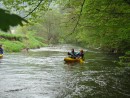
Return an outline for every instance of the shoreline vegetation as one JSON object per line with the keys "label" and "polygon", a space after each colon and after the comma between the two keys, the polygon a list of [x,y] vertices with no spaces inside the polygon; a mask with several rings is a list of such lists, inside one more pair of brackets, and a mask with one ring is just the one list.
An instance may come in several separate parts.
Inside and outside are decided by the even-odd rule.
{"label": "shoreline vegetation", "polygon": [[38,48],[44,46],[46,46],[46,44],[42,43],[37,37],[31,36],[26,36],[26,37],[22,35],[13,34],[7,33],[0,33],[0,44],[4,45],[3,46],[4,51],[7,52],[21,52],[23,50],[33,48]]}
{"label": "shoreline vegetation", "polygon": [[[32,35],[25,36],[23,35],[18,34],[4,33],[0,33],[0,44],[4,45],[3,46],[4,51],[7,52],[19,52],[28,51],[28,49],[33,49],[43,47],[48,45],[44,43],[40,40],[41,39]],[[119,62],[118,62],[119,64],[124,66],[125,65],[129,65],[130,67],[130,51],[126,52],[123,56],[119,56]],[[99,48],[99,49],[96,50],[101,51],[103,50]],[[108,53],[110,53],[109,51]]]}

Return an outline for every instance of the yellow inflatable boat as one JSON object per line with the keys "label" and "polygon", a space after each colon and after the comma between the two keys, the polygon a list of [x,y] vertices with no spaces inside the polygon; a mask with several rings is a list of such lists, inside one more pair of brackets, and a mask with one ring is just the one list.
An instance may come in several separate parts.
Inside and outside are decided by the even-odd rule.
{"label": "yellow inflatable boat", "polygon": [[4,57],[3,56],[3,54],[0,54],[0,58]]}
{"label": "yellow inflatable boat", "polygon": [[63,61],[71,63],[71,62],[75,63],[74,62],[84,63],[84,60],[82,58],[78,58],[74,59],[74,58],[67,57],[63,59],[65,60]]}

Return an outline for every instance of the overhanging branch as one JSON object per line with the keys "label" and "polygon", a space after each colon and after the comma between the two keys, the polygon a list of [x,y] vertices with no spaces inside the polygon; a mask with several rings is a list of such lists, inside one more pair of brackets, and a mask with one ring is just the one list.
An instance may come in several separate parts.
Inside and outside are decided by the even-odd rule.
{"label": "overhanging branch", "polygon": [[80,13],[78,19],[74,28],[72,32],[73,33],[69,33],[71,34],[74,33],[78,25],[82,14],[83,8],[84,5],[86,0],[83,0],[83,4],[82,2]]}
{"label": "overhanging branch", "polygon": [[27,17],[35,11],[40,5],[44,0],[40,0],[40,1],[34,9],[25,16],[22,18],[26,18]]}

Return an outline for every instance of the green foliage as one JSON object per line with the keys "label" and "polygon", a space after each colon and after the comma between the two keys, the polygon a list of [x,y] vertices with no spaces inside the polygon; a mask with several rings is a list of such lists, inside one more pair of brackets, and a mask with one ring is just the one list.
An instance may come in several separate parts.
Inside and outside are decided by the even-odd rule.
{"label": "green foliage", "polygon": [[65,8],[62,10],[66,10],[71,8],[71,10],[67,11],[71,13],[67,14],[67,17],[69,21],[69,22],[65,24],[71,28],[72,29],[67,31],[71,33],[74,27],[75,24],[76,26],[76,22],[78,19],[77,15],[78,16],[80,13],[81,6],[82,8],[82,13],[80,17],[80,20],[76,29],[74,33],[78,33],[73,35],[75,35],[76,36],[71,35],[69,38],[70,42],[80,43],[84,43],[85,45],[83,46],[99,47],[103,50],[110,52],[120,53],[124,53],[124,52],[129,50],[130,48],[130,28],[129,30],[130,22],[130,18],[129,20],[130,14],[130,8],[128,0],[85,0],[85,4],[82,6],[82,4],[83,0],[77,1],[73,0],[69,0],[66,4],[67,5],[62,7]]}
{"label": "green foliage", "polygon": [[10,29],[11,26],[23,25],[22,21],[27,22],[26,20],[15,14],[10,14],[9,11],[2,9],[0,9],[0,20],[1,26],[0,24],[0,29],[6,32]]}
{"label": "green foliage", "polygon": [[120,58],[119,56],[120,62],[121,63],[130,63],[130,57],[122,56]]}
{"label": "green foliage", "polygon": [[3,45],[4,49],[4,51],[9,52],[17,52],[21,51],[24,47],[23,43],[22,43],[18,41],[14,41],[4,40],[0,40]]}
{"label": "green foliage", "polygon": [[119,59],[119,64],[122,65],[126,65],[130,66],[130,51],[125,52],[125,55],[124,56],[120,56]]}
{"label": "green foliage", "polygon": [[0,33],[0,38],[3,39],[11,40],[14,41],[12,40],[17,41],[22,41],[23,39],[27,39],[26,38],[20,35],[9,34],[5,33]]}
{"label": "green foliage", "polygon": [[125,56],[129,56],[130,58],[130,51],[127,51],[125,54]]}
{"label": "green foliage", "polygon": [[[24,24],[21,22],[25,21],[23,22],[27,22],[27,20],[24,19],[27,18],[28,20],[28,21],[33,22],[35,21],[36,22],[38,21],[35,19],[39,19],[40,16],[41,18],[41,13],[43,13],[43,11],[47,11],[49,6],[52,1],[53,0],[32,0],[34,1],[30,0],[2,0],[4,1],[0,1],[0,6],[1,4],[2,10],[0,7],[0,23],[3,25],[0,25],[0,29],[6,32],[11,29],[9,28],[12,26],[22,25],[21,26]],[[18,14],[20,15],[15,15]]]}
{"label": "green foliage", "polygon": [[4,4],[4,8],[11,11],[11,13],[19,14],[20,15],[25,18],[30,19],[32,21],[34,20],[36,22],[33,18],[38,19],[40,16],[39,12],[40,13],[47,10],[48,9],[48,5],[53,1],[51,0],[4,0],[0,2],[3,6]]}
{"label": "green foliage", "polygon": [[59,38],[61,34],[62,36],[61,29],[61,21],[60,23],[61,18],[62,18],[60,13],[54,10],[49,11],[51,10],[48,11],[44,14],[45,15],[39,18],[38,23],[34,23],[36,24],[30,26],[29,28],[28,26],[29,30],[33,30],[34,31],[36,36],[41,37],[42,37],[43,40],[41,41],[47,44],[55,44],[59,42]]}
{"label": "green foliage", "polygon": [[34,32],[28,32],[27,34],[27,38],[29,39],[25,40],[24,39],[25,47],[32,48],[38,48],[45,45],[46,44],[44,44],[40,41],[42,40],[38,38],[40,37],[36,37]]}
{"label": "green foliage", "polygon": [[36,36],[32,33],[34,32],[30,32],[26,37],[23,35],[24,36],[15,34],[10,34],[0,33],[0,38],[1,36],[0,40],[0,44],[3,44],[4,50],[4,51],[9,52],[20,52],[22,49],[27,48],[37,48],[43,46],[44,46],[46,45],[41,42],[41,38],[34,37]]}

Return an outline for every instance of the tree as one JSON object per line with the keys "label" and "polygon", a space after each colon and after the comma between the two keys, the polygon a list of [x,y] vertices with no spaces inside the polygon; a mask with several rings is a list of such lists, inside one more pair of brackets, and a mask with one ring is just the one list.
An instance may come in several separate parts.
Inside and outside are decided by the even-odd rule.
{"label": "tree", "polygon": [[[42,28],[44,28],[42,32],[43,33],[43,37],[47,40],[45,41],[49,44],[51,43],[55,44],[53,43],[58,43],[59,42],[59,38],[61,31],[60,25],[61,23],[60,24],[61,17],[60,13],[56,11],[52,10],[47,12],[46,13],[45,15],[41,17],[41,21],[39,22]],[[41,33],[40,34],[41,36]]]}
{"label": "tree", "polygon": [[[24,19],[26,18],[30,15],[32,15],[28,18],[32,19],[31,18],[36,16],[36,13],[32,13],[37,9],[38,9],[38,6],[39,8],[39,10],[40,12],[43,8],[44,10],[46,5],[44,5],[50,3],[46,1],[48,0],[36,0],[32,2],[33,1],[27,0],[3,0],[5,1],[1,1],[0,0],[1,6],[2,4],[4,9],[0,9],[0,21],[2,24],[1,26],[0,24],[0,29],[6,32],[10,29],[10,26],[17,26],[18,24],[23,25],[22,21],[28,22]],[[39,7],[41,5],[42,3],[42,5],[43,6]],[[6,11],[9,10],[11,11]],[[15,15],[18,14],[20,15]]]}
{"label": "tree", "polygon": [[[130,45],[129,37],[130,37],[129,31],[130,21],[129,19],[130,15],[130,8],[128,0],[85,0],[85,3],[84,0],[77,1],[73,0],[67,0],[69,1],[65,2],[65,5],[63,4],[62,8],[63,10],[72,9],[68,11],[68,21],[69,19],[71,23],[70,24],[68,23],[69,26],[72,22],[74,26],[70,26],[74,29],[71,30],[76,32],[73,33],[77,33],[77,36],[75,36],[75,41],[77,44],[77,41],[83,42],[85,44],[92,46],[100,47],[106,50],[113,52],[119,52],[126,51],[129,49]],[[64,3],[64,2],[61,2],[61,4]],[[79,20],[79,16],[80,14],[80,18]],[[71,31],[70,34],[72,33]],[[81,37],[84,36],[86,37]],[[125,47],[124,45],[125,43]]]}

